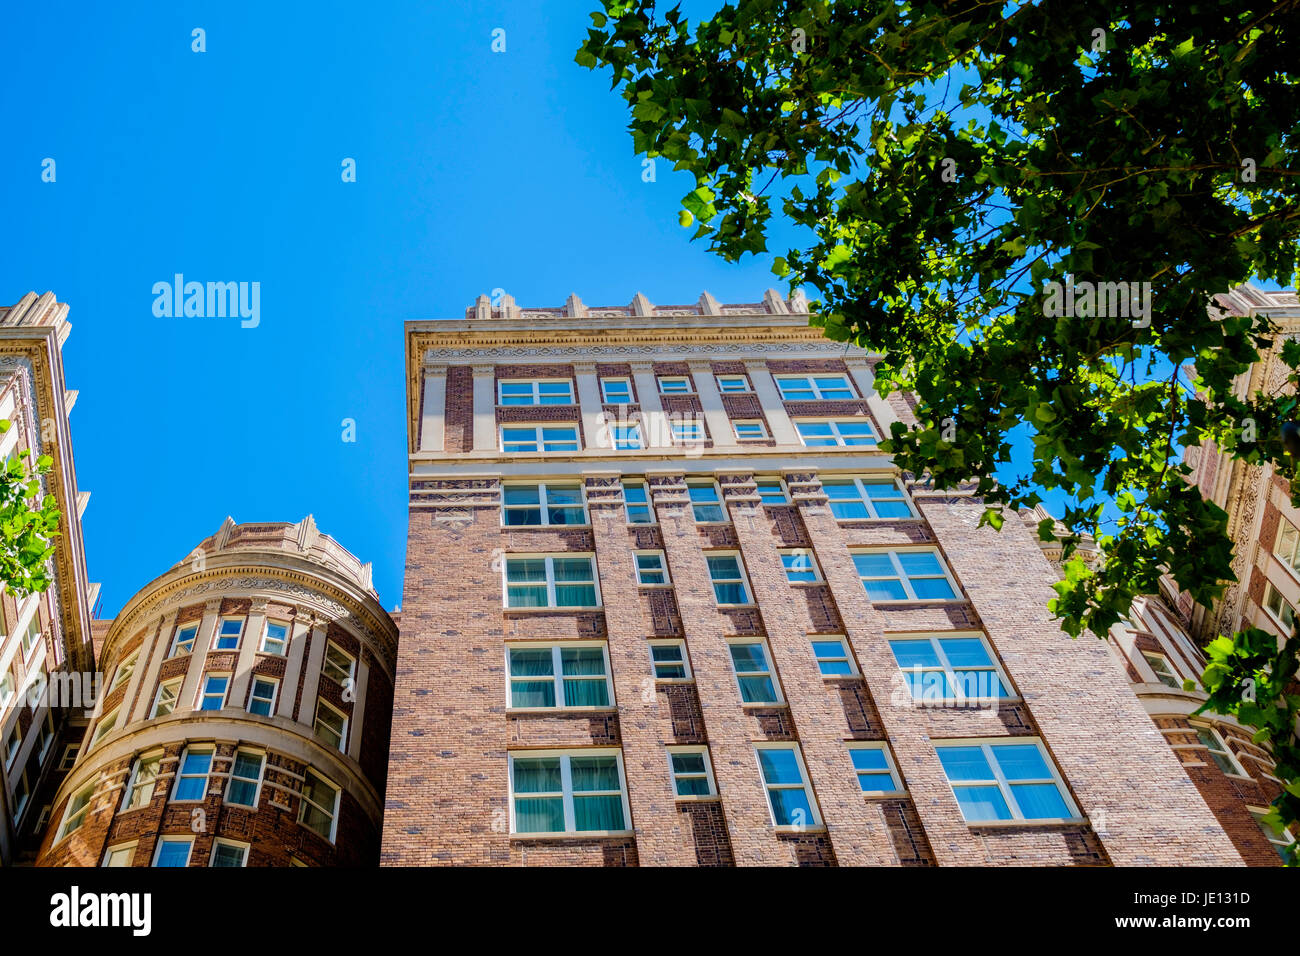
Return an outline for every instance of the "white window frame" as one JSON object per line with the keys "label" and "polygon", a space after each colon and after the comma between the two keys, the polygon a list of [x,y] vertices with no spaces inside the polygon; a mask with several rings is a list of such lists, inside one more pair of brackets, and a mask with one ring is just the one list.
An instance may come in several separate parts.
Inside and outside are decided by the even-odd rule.
{"label": "white window frame", "polygon": [[[791,419],[802,446],[812,448],[850,448],[863,449],[876,448],[880,440],[879,432],[873,422],[864,416],[854,417],[828,418],[802,417]],[[864,436],[844,435],[839,427],[844,424],[865,424],[870,432],[870,441],[854,441],[850,444],[850,439],[860,439]],[[830,427],[831,436],[806,436],[800,426],[805,424],[826,425]],[[834,439],[834,443],[829,445],[809,445],[808,441],[810,437],[814,439],[828,437]]]}
{"label": "white window frame", "polygon": [[80,753],[80,744],[65,744],[59,761],[55,768],[59,772],[68,772],[73,768]]}
{"label": "white window frame", "polygon": [[[953,696],[937,698],[926,696],[912,699],[922,705],[928,700],[943,701],[953,701],[957,703],[984,702],[1014,703],[1021,700],[1004,670],[999,659],[986,635],[981,632],[967,631],[945,631],[941,632],[894,632],[885,634],[886,643],[890,645],[891,655],[899,669],[900,674],[912,673],[918,665],[903,667],[893,656],[892,644],[898,641],[928,641],[940,662],[940,666],[920,667],[920,673],[940,672],[944,673],[947,686],[953,690]],[[1006,697],[968,697],[963,694],[955,675],[957,670],[991,672],[1008,692]],[[955,639],[968,640],[978,639],[993,666],[989,667],[967,665],[953,666],[942,645],[942,641]],[[907,685],[910,694],[912,685]]]}
{"label": "white window frame", "polygon": [[[732,423],[734,436],[740,441],[757,441],[768,440],[770,437],[765,424],[761,419],[733,419]],[[742,434],[742,426],[758,429],[756,434]]]}
{"label": "white window frame", "polygon": [[[329,778],[309,766],[305,772],[303,782],[304,786],[299,794],[299,810],[297,818],[297,822],[312,832],[328,840],[331,844],[335,843],[342,789]],[[306,788],[307,777],[314,776],[334,791],[333,805],[328,810],[307,797]],[[329,834],[326,836],[304,822],[305,810],[308,805],[326,814],[330,819]]]}
{"label": "white window frame", "polygon": [[[638,587],[666,587],[672,585],[665,552],[661,550],[639,550],[634,552],[634,564]],[[658,568],[643,568],[641,564],[641,558],[655,558],[658,562]],[[643,575],[647,574],[661,574],[663,581],[645,581]]]}
{"label": "white window frame", "polygon": [[[119,812],[124,813],[149,807],[159,790],[162,771],[161,762],[165,755],[163,750],[155,750],[139,753],[133,760]],[[140,780],[140,770],[143,763],[155,763],[156,767],[152,778],[143,784]],[[143,791],[147,787],[149,796],[143,798],[139,803],[133,804],[137,791]]]}
{"label": "white window frame", "polygon": [[[892,479],[885,477],[863,479],[857,475],[825,475],[822,480],[824,492],[826,482],[852,482],[859,497],[850,499],[837,499],[828,497],[827,506],[837,522],[845,522],[869,520],[874,521],[902,521],[918,518],[917,512],[910,496],[897,478]],[[881,516],[874,501],[867,491],[867,485],[890,484],[902,494],[902,500],[910,513],[905,517]],[[835,515],[830,503],[836,502],[861,503],[869,514],[867,518],[841,518]]]}
{"label": "white window frame", "polygon": [[[719,607],[752,607],[755,603],[752,588],[748,579],[747,569],[740,552],[735,550],[725,550],[721,551],[706,551],[704,555],[710,583],[714,590],[715,602]],[[714,579],[712,565],[707,563],[709,557],[734,557],[740,575],[739,579],[730,578],[720,579]],[[741,603],[725,603],[718,600],[717,584],[734,584],[738,580],[741,585],[745,595],[745,601]]]}
{"label": "white window frame", "polygon": [[[908,597],[904,599],[893,599],[876,601],[872,599],[873,603],[888,604],[959,603],[965,599],[943,556],[936,547],[897,547],[891,548],[853,549],[850,555],[876,553],[888,555],[899,580],[902,584]],[[897,555],[901,553],[918,553],[929,552],[934,554],[953,594],[952,598],[918,598],[909,578],[904,572]],[[866,580],[893,580],[893,578],[882,578],[878,577],[864,578],[859,573],[859,579],[865,588]],[[937,579],[936,575],[917,575],[918,579]]]}
{"label": "white window frame", "polygon": [[11,769],[18,754],[22,747],[23,737],[21,725],[16,718],[5,740],[5,757],[4,761],[6,770]]}
{"label": "white window frame", "polygon": [[[224,803],[229,805],[255,809],[259,806],[262,785],[265,779],[267,756],[264,751],[250,748],[238,748],[230,759],[230,768],[222,798]],[[236,776],[235,770],[238,758],[241,754],[257,757],[259,761],[258,775],[256,779],[246,777]],[[246,783],[253,783],[254,791],[251,804],[237,802],[232,800],[230,795],[232,786],[235,782]]]}
{"label": "white window frame", "polygon": [[[800,374],[776,373],[773,377],[782,401],[848,401],[857,400],[861,398],[848,375],[841,372],[828,372],[826,373],[804,373]],[[816,378],[831,378],[838,377],[850,394],[846,397],[827,397],[816,383]],[[787,386],[783,384],[783,380],[799,380],[805,382],[804,386],[789,389],[793,391],[812,391],[813,398],[792,399],[787,397]],[[836,388],[831,390],[844,390]]]}
{"label": "white window frame", "polygon": [[645,446],[639,422],[615,423],[610,426],[610,437],[613,450],[643,450]]}
{"label": "white window frame", "polygon": [[190,836],[163,835],[159,837],[154,850],[151,867],[157,867],[164,845],[176,843],[187,845],[186,861],[183,867],[187,868],[192,861],[194,842],[194,837]]}
{"label": "white window frame", "polygon": [[23,625],[19,630],[21,655],[23,662],[29,665],[35,655],[37,648],[43,646],[40,616],[40,602],[37,595],[30,595],[28,599],[32,611]]}
{"label": "white window frame", "polygon": [[117,721],[121,711],[121,706],[115,708],[100,718],[96,725],[95,731],[91,741],[92,748],[98,745],[101,740],[116,729]]}
{"label": "white window frame", "polygon": [[[589,711],[617,710],[607,641],[560,641],[556,642],[508,641],[505,645],[506,707],[508,711],[518,712]],[[564,648],[589,648],[599,647],[602,653],[607,705],[566,705],[564,689],[565,677],[562,666],[562,652]],[[513,685],[516,680],[511,668],[511,650],[532,650],[550,649],[552,656],[552,678],[556,705],[552,707],[523,707],[513,704]],[[520,675],[519,681],[539,682],[549,675]],[[568,679],[596,680],[594,676],[581,675],[570,675]]]}
{"label": "white window frame", "polygon": [[[279,679],[259,674],[250,675],[248,696],[245,706],[246,712],[258,716],[275,717],[281,683]],[[272,689],[268,707],[268,713],[264,715],[258,714],[251,708],[255,699],[260,701],[266,699],[255,697],[259,682],[269,683]]]}
{"label": "white window frame", "polygon": [[[572,749],[533,750],[509,751],[508,756],[507,775],[509,823],[510,835],[525,839],[620,836],[632,833],[630,809],[622,751],[615,748],[578,748]],[[610,757],[615,757],[619,780],[624,822],[627,828],[615,831],[577,831],[573,803],[574,795],[570,762],[571,757]],[[525,798],[530,797],[561,796],[564,810],[565,829],[561,831],[541,831],[520,833],[517,829],[514,784],[514,763],[516,759],[550,758],[561,757],[561,770],[562,790],[555,793],[523,794]],[[580,791],[579,795],[609,795],[611,791]]]}
{"label": "white window frame", "polygon": [[[959,781],[955,786],[940,763],[940,769],[956,800],[956,786],[987,786],[996,784],[1012,816],[1009,820],[966,821],[963,812],[963,821],[972,827],[1041,825],[1082,822],[1081,814],[1057,766],[1039,737],[1009,737],[937,739],[931,741],[936,750],[945,747],[979,747],[994,775],[993,780]],[[1011,786],[991,749],[992,746],[1034,746],[1051,774],[1051,778],[1017,779],[1015,784],[1040,784],[1053,783],[1071,816],[1063,818],[1027,818],[1022,813],[1012,791]]]}
{"label": "white window frame", "polygon": [[[266,654],[279,657],[287,657],[292,633],[292,625],[290,621],[268,619],[263,623],[262,635],[260,640],[258,653]],[[279,651],[267,649],[270,642],[270,629],[273,626],[284,628],[284,637],[279,643],[283,646]]]}
{"label": "white window frame", "polygon": [[[743,707],[767,708],[784,706],[785,700],[768,641],[764,638],[750,637],[737,637],[726,640],[728,655],[728,660]],[[738,670],[732,648],[738,645],[757,645],[761,648],[766,666],[766,671],[748,671],[742,672]],[[771,683],[775,699],[771,701],[745,701],[741,677],[758,677],[766,676]]]}
{"label": "white window frame", "polygon": [[705,424],[702,418],[694,417],[688,421],[674,417],[669,421],[671,437],[674,443],[684,445],[693,445],[701,443],[707,439]]}
{"label": "white window frame", "polygon": [[[200,622],[189,622],[184,624],[176,625],[168,655],[168,659],[193,653],[201,626]],[[192,635],[185,641],[181,641],[181,633],[193,629]]]}
{"label": "white window frame", "polygon": [[[859,770],[855,765],[853,769],[855,778],[863,795],[870,798],[898,798],[907,794],[889,746],[883,741],[851,741],[846,744],[849,752],[871,750],[884,753],[887,770]],[[882,777],[887,774],[894,789],[883,791],[868,790],[861,788],[862,776]]]}
{"label": "white window frame", "polygon": [[[535,424],[503,423],[498,428],[499,444],[499,451],[505,454],[575,454],[582,450],[578,424],[565,422]],[[533,430],[533,441],[510,440],[509,445],[533,444],[533,448],[508,448],[504,432],[509,429]],[[565,429],[572,433],[572,439],[545,439],[544,430]],[[572,445],[572,448],[552,448],[547,445]]]}
{"label": "white window frame", "polygon": [[[1253,779],[1245,770],[1238,757],[1215,727],[1209,724],[1198,721],[1189,721],[1189,725],[1197,732],[1198,744],[1205,747],[1211,755],[1207,760],[1227,775],[1247,779]],[[1225,758],[1233,770],[1225,770],[1212,758],[1215,753]],[[1199,731],[1206,731],[1216,744],[1216,748],[1209,747],[1200,737]]]}
{"label": "white window frame", "polygon": [[[812,549],[806,548],[795,548],[791,549],[778,549],[787,583],[796,585],[817,584],[825,584],[824,579],[818,562]],[[796,580],[791,577],[791,573],[806,573],[810,571],[814,577],[810,580]],[[795,562],[793,566],[786,563],[786,558],[793,558]]]}
{"label": "white window frame", "polygon": [[[753,394],[753,389],[748,376],[742,373],[727,373],[715,375],[718,390],[720,394]],[[739,380],[741,387],[737,388],[728,386],[730,381]]]}
{"label": "white window frame", "polygon": [[[318,696],[316,708],[313,715],[313,735],[320,742],[335,749],[341,753],[347,753],[348,737],[351,722],[349,716],[326,700],[323,696]],[[342,723],[341,729],[338,733],[339,740],[336,744],[332,744],[325,738],[320,735],[319,729],[322,708],[339,718]],[[334,735],[334,729],[327,725],[327,729]]]}
{"label": "white window frame", "polygon": [[[633,525],[643,525],[652,526],[658,523],[648,483],[643,480],[620,479],[620,488],[623,493],[626,523]],[[629,485],[638,487],[645,492],[645,503],[637,502],[628,503],[627,492]],[[649,520],[632,520],[631,507],[645,508]]]}
{"label": "white window frame", "polygon": [[[682,639],[655,639],[648,642],[652,675],[657,682],[674,683],[686,683],[694,681],[685,643]],[[671,647],[680,652],[680,661],[656,661],[654,654],[654,648]],[[681,666],[683,670],[683,675],[678,677],[661,676],[658,669],[661,665],[665,667],[674,667]]]}
{"label": "white window frame", "polygon": [[[83,826],[95,799],[95,783],[92,781],[74,791],[69,797],[56,836],[55,843],[60,842]],[[85,802],[74,812],[74,805],[84,794]]]}
{"label": "white window frame", "polygon": [[[631,379],[625,376],[600,376],[600,383],[602,404],[615,405],[629,405],[635,403]],[[611,398],[608,386],[611,383],[622,383],[626,388],[627,399]]]}
{"label": "white window frame", "polygon": [[[537,379],[498,379],[497,384],[497,404],[501,407],[534,407],[543,406],[541,391],[541,384],[563,384],[567,386],[568,402],[547,402],[546,406],[560,406],[576,404],[574,384],[572,379],[564,378],[539,378]],[[513,385],[528,384],[531,389],[531,402],[515,402],[508,405],[504,400],[504,388],[506,384]]]}
{"label": "white window frame", "polygon": [[[1151,669],[1156,678],[1157,683],[1176,689],[1182,689],[1182,679],[1175,669],[1168,655],[1159,651],[1138,650],[1142,658]],[[1174,683],[1168,683],[1163,677],[1169,677]]]}
{"label": "white window frame", "polygon": [[[560,553],[511,553],[505,556],[502,562],[502,605],[504,609],[516,611],[569,610],[595,610],[603,607],[603,603],[594,552],[562,552]],[[511,607],[508,603],[508,572],[509,562],[516,559],[545,559],[545,565],[547,596],[547,605],[531,607]],[[557,585],[553,563],[556,558],[584,558],[588,561],[592,576],[591,583],[596,601],[595,605],[556,605]],[[542,582],[533,582],[522,586],[540,586]],[[587,583],[588,582],[561,582],[564,584]]]}
{"label": "white window frame", "polygon": [[[844,679],[858,676],[859,672],[848,644],[847,636],[842,634],[828,634],[810,633],[808,636],[814,659],[818,666],[819,675],[826,679]],[[827,657],[819,656],[815,644],[837,642],[843,653],[837,656]],[[829,663],[844,662],[850,671],[846,674],[834,674],[823,671],[821,665],[823,661]]]}
{"label": "white window frame", "polygon": [[[692,512],[692,517],[696,524],[721,524],[729,522],[728,512],[722,492],[717,482],[713,480],[695,480],[686,482],[688,499]],[[697,502],[689,495],[692,488],[711,489],[716,500]],[[700,519],[697,512],[698,507],[716,507],[721,517]]]}
{"label": "white window frame", "polygon": [[[500,497],[500,520],[502,529],[549,527],[578,528],[591,526],[587,499],[583,481],[572,481],[510,482],[503,484]],[[550,496],[552,487],[559,488],[564,485],[566,490],[576,487],[580,501],[578,505],[556,505],[567,510],[579,509],[583,521],[572,524],[552,524],[549,520]],[[536,488],[538,493],[538,504],[506,504],[506,488],[517,488]],[[540,510],[540,524],[506,524],[507,511]]]}
{"label": "white window frame", "polygon": [[[341,686],[346,685],[347,681],[355,679],[357,658],[335,642],[331,640],[327,642],[325,652],[322,658],[321,673]],[[347,659],[348,665],[344,678],[340,678],[331,672],[331,667],[341,669],[337,663],[330,660],[330,654],[331,648]]]}
{"label": "white window frame", "polygon": [[[1273,549],[1273,553],[1283,565],[1289,569],[1295,576],[1300,577],[1300,529],[1283,517],[1279,519],[1278,530]],[[1292,543],[1288,546],[1285,541],[1289,534],[1292,538]]]}
{"label": "white window frame", "polygon": [[[1284,636],[1289,637],[1293,629],[1296,611],[1293,605],[1282,595],[1281,590],[1269,580],[1266,588],[1263,606],[1264,610],[1271,620],[1277,624],[1283,631]],[[1274,596],[1279,604],[1279,608],[1276,612],[1272,607]]]}
{"label": "white window frame", "polygon": [[138,662],[140,651],[137,649],[118,664],[115,670],[113,678],[108,689],[109,694],[123,683],[129,680]]}
{"label": "white window frame", "polygon": [[[175,766],[172,790],[168,802],[191,803],[201,803],[207,798],[216,759],[215,745],[185,746]],[[191,755],[206,755],[208,759],[208,769],[202,774],[184,773],[186,759]],[[201,779],[203,780],[203,790],[201,796],[182,798],[177,796],[183,781]]]}
{"label": "white window frame", "polygon": [[250,851],[250,844],[225,838],[215,838],[209,858],[209,867],[214,867],[219,847],[233,848],[241,851],[241,857],[240,868],[246,868]]}
{"label": "white window frame", "polygon": [[[692,395],[696,393],[693,382],[690,375],[660,375],[656,377],[658,393],[662,395]],[[682,383],[683,387],[679,388],[674,387],[666,388],[666,383]]]}
{"label": "white window frame", "polygon": [[[218,620],[214,634],[211,650],[216,651],[236,651],[240,648],[247,624],[247,619],[243,617],[231,616],[225,616]],[[235,623],[239,624],[239,630],[235,637],[234,647],[221,647],[221,641],[231,635],[222,633],[227,623]]]}
{"label": "white window frame", "polygon": [[[822,823],[817,800],[811,785],[810,778],[799,743],[789,741],[753,742],[760,783],[763,788],[771,825],[779,832],[800,832],[821,827]],[[773,789],[798,789],[804,790],[810,810],[813,819],[804,824],[778,824],[770,794]],[[760,750],[793,750],[801,776],[801,782],[798,786],[791,784],[771,784],[766,780],[759,755]]]}
{"label": "white window frame", "polygon": [[1285,849],[1296,842],[1296,838],[1289,828],[1283,828],[1280,833],[1264,822],[1263,818],[1268,814],[1270,808],[1263,808],[1248,805],[1246,808],[1257,824],[1261,832],[1268,842],[1276,848],[1279,856],[1286,860]]}
{"label": "white window frame", "polygon": [[[675,801],[683,802],[717,801],[719,796],[708,747],[704,745],[671,745],[666,747],[670,780],[672,781]],[[673,762],[674,755],[699,755],[703,757],[704,773],[679,772]],[[698,779],[702,776],[707,781],[707,793],[701,794],[681,793],[678,788],[678,782],[683,779]]]}
{"label": "white window frame", "polygon": [[[779,477],[763,477],[755,479],[756,493],[760,498],[760,503],[765,506],[782,506],[790,504],[790,497],[788,488],[784,480]],[[771,502],[762,500],[763,496],[761,485],[774,483],[775,483],[782,497],[781,502]]]}
{"label": "white window frame", "polygon": [[[202,675],[198,695],[195,701],[194,711],[201,711],[205,710],[214,711],[224,710],[228,702],[228,697],[233,679],[233,673],[224,671],[207,672]],[[207,698],[214,695],[208,691],[209,681],[223,679],[225,684],[221,692],[221,706],[216,708],[210,708],[202,706]]]}
{"label": "white window frame", "polygon": [[[138,848],[138,839],[107,847],[100,868],[111,867],[131,867],[134,861],[135,854]],[[112,861],[115,856],[123,853],[127,854],[125,861],[115,865]]]}
{"label": "white window frame", "polygon": [[[150,711],[150,719],[169,715],[174,713],[180,700],[179,696],[183,688],[184,677],[178,677],[161,682],[155,694],[153,704]],[[163,692],[169,688],[173,691],[170,703],[170,709],[164,714],[159,714],[159,707],[162,701]]]}

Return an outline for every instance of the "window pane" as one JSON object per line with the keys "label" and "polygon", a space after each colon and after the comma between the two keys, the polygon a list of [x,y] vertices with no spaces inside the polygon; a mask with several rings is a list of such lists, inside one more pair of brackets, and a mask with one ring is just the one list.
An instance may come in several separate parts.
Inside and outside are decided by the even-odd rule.
{"label": "window pane", "polygon": [[760,764],[765,782],[770,785],[779,784],[799,784],[803,782],[799,766],[793,749],[762,748],[758,751]]}
{"label": "window pane", "polygon": [[767,671],[766,657],[761,644],[731,644],[730,648],[735,668],[738,672],[744,672]]}
{"label": "window pane", "polygon": [[1039,780],[1051,778],[1052,774],[1037,746],[1027,745],[995,745],[990,748],[1004,775],[1009,781],[1033,779]]}
{"label": "window pane", "polygon": [[516,677],[525,676],[553,675],[553,657],[550,647],[535,649],[511,649],[510,656],[511,674]]}
{"label": "window pane", "polygon": [[940,643],[946,656],[954,667],[971,666],[991,666],[992,662],[981,640],[974,638],[963,638],[959,639],[941,639]]}
{"label": "window pane", "polygon": [[673,769],[675,773],[684,774],[706,774],[706,769],[703,753],[689,752],[687,753],[675,753],[671,755]]}
{"label": "window pane", "polygon": [[710,794],[709,782],[706,776],[696,776],[694,777],[678,777],[675,781],[677,794],[681,796],[706,795]]}
{"label": "window pane", "polygon": [[935,553],[926,551],[927,552],[899,552],[897,556],[900,564],[908,577],[922,575],[943,575],[943,569]]}
{"label": "window pane", "polygon": [[907,600],[907,594],[902,584],[896,580],[892,581],[884,580],[882,581],[865,581],[864,583],[868,597],[873,601],[885,602]]}
{"label": "window pane", "polygon": [[563,675],[601,675],[605,674],[603,653],[601,648],[561,648],[562,671]]}
{"label": "window pane", "polygon": [[714,580],[737,580],[741,578],[740,568],[736,556],[709,556],[707,560],[710,576]]}
{"label": "window pane", "polygon": [[743,703],[775,703],[777,699],[773,683],[769,676],[753,676],[749,677],[737,677]]}
{"label": "window pane", "polygon": [[862,791],[872,793],[888,793],[900,789],[889,773],[863,773],[858,775],[859,784]]}
{"label": "window pane", "polygon": [[503,500],[506,505],[536,505],[540,503],[540,488],[536,486],[528,486],[508,485],[503,488]]}
{"label": "window pane", "polygon": [[553,680],[540,681],[514,680],[511,683],[511,706],[519,708],[544,707],[555,707],[555,685]]}
{"label": "window pane", "polygon": [[801,788],[769,790],[776,825],[786,826],[795,825],[810,825],[813,821],[811,809],[805,789]]}
{"label": "window pane", "polygon": [[1010,788],[1022,815],[1028,819],[1054,819],[1069,818],[1071,813],[1055,784],[1012,784]]}
{"label": "window pane", "polygon": [[512,583],[519,582],[545,582],[546,578],[545,565],[545,559],[539,558],[517,558],[507,560],[507,580]]}
{"label": "window pane", "polygon": [[965,819],[970,822],[1011,819],[1012,815],[999,789],[995,786],[980,786],[976,787],[960,786],[953,789]]}
{"label": "window pane", "polygon": [[980,747],[974,746],[938,747],[937,753],[948,779],[952,781],[993,780],[994,775]]}
{"label": "window pane", "polygon": [[541,758],[515,759],[513,763],[514,791],[518,793],[559,793],[562,787],[560,757]]}
{"label": "window pane", "polygon": [[922,579],[911,579],[912,586],[919,600],[948,600],[957,596],[945,578],[924,578]]}
{"label": "window pane", "polygon": [[576,831],[613,831],[625,829],[621,796],[616,794],[604,796],[575,796],[573,800]]}
{"label": "window pane", "polygon": [[159,867],[187,867],[191,843],[187,841],[165,841],[160,846],[155,865]]}
{"label": "window pane", "polygon": [[610,756],[586,757],[576,756],[569,759],[574,792],[620,790],[620,785],[616,757]]}
{"label": "window pane", "polygon": [[915,671],[910,669],[902,670],[904,679],[908,685],[913,697],[918,700],[927,701],[949,700],[955,697],[946,673],[941,670]]}
{"label": "window pane", "polygon": [[888,642],[895,658],[901,667],[921,666],[926,667],[940,667],[940,660],[929,640],[897,640]]}
{"label": "window pane", "polygon": [[883,749],[871,748],[852,748],[850,752],[853,764],[856,770],[862,771],[867,770],[878,770],[883,771],[888,770],[888,763]]}
{"label": "window pane", "polygon": [[516,831],[520,833],[564,832],[563,798],[559,797],[551,798],[516,798],[515,803]]}
{"label": "window pane", "polygon": [[854,564],[860,576],[865,577],[896,577],[897,573],[888,555],[884,553],[861,553],[853,555]]}
{"label": "window pane", "polygon": [[553,559],[555,581],[576,582],[584,581],[589,582],[593,580],[591,559],[585,558],[557,558]]}

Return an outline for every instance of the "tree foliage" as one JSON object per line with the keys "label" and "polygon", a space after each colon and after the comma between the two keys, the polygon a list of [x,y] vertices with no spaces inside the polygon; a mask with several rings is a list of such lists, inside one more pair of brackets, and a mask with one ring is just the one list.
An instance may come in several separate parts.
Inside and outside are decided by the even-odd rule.
{"label": "tree foliage", "polygon": [[[46,591],[50,585],[49,560],[54,551],[53,537],[57,536],[61,515],[53,495],[41,496],[40,478],[50,472],[53,459],[47,455],[40,456],[32,463],[30,451],[24,449],[0,466],[0,585],[19,596]],[[0,435],[8,431],[12,423],[0,419]]]}
{"label": "tree foliage", "polygon": [[[1296,416],[1295,392],[1236,394],[1233,386],[1277,334],[1266,318],[1223,315],[1211,297],[1251,278],[1293,284],[1300,231],[1300,89],[1291,69],[1300,58],[1300,0],[1044,0],[1034,3],[795,0],[738,0],[695,23],[648,0],[606,0],[576,58],[579,65],[608,70],[630,109],[634,148],[693,175],[695,187],[681,203],[712,251],[729,260],[764,252],[774,226],[795,234],[773,271],[817,294],[815,323],[830,337],[882,352],[877,387],[916,393],[919,428],[894,427],[886,446],[901,467],[946,489],[971,480],[986,503],[985,520],[1000,527],[1004,509],[1035,505],[1043,488],[1066,496],[1067,555],[1083,533],[1095,537],[1102,557],[1095,569],[1072,563],[1052,605],[1069,634],[1104,633],[1167,573],[1198,602],[1210,604],[1233,576],[1226,514],[1190,485],[1182,449],[1207,443],[1294,480],[1297,464],[1280,441],[1279,424]],[[1212,642],[1205,679],[1212,707],[1258,729],[1257,740],[1272,746],[1286,790],[1276,805],[1280,820],[1300,818],[1300,752],[1296,748],[1296,644],[1248,631]],[[1028,470],[1011,466],[1017,440],[1030,448]],[[1281,354],[1294,373],[1300,346],[1292,341]]]}

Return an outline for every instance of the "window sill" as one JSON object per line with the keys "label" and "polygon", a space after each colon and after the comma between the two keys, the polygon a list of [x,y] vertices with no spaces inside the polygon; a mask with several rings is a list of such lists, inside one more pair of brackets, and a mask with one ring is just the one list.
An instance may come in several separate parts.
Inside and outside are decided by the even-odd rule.
{"label": "window sill", "polygon": [[505,531],[537,531],[560,530],[591,530],[592,526],[590,522],[576,524],[511,525],[503,524],[500,525],[500,530]]}
{"label": "window sill", "polygon": [[571,613],[597,611],[603,610],[603,605],[594,605],[590,606],[554,606],[532,607],[504,607],[503,611],[507,613],[521,613],[525,614],[532,613],[557,612]]}
{"label": "window sill", "polygon": [[805,826],[781,825],[774,826],[774,831],[780,835],[787,835],[824,834],[828,831],[824,824],[817,824]]}
{"label": "window sill", "polygon": [[638,582],[637,587],[643,589],[657,590],[666,589],[671,589],[675,586],[670,582],[655,584],[649,584]]}
{"label": "window sill", "polygon": [[581,840],[619,838],[625,838],[633,836],[634,830],[620,830],[618,831],[547,832],[531,833],[511,833],[509,838],[513,841],[552,840]]}
{"label": "window sill", "polygon": [[681,685],[695,683],[694,678],[690,677],[678,678],[662,678],[656,677],[654,681],[658,684]]}
{"label": "window sill", "polygon": [[889,792],[863,791],[863,796],[869,800],[895,799],[906,798],[910,795],[904,790]]}
{"label": "window sill", "polygon": [[781,701],[774,702],[742,702],[742,710],[748,711],[753,710],[761,710],[780,709],[789,710],[789,702]]}
{"label": "window sill", "polygon": [[674,799],[678,803],[701,803],[720,802],[720,796],[717,794],[702,794],[698,795],[676,795]]}
{"label": "window sill", "polygon": [[503,711],[507,716],[526,715],[552,715],[561,716],[570,714],[617,713],[617,706],[608,705],[606,706],[550,707],[530,708],[520,708],[508,707]]}
{"label": "window sill", "polygon": [[1066,818],[1019,820],[974,821],[965,821],[969,829],[990,828],[1005,829],[1009,828],[1090,825],[1090,821],[1082,816],[1074,818]]}
{"label": "window sill", "polygon": [[752,602],[741,604],[726,604],[720,603],[715,606],[721,610],[744,609],[752,609],[757,606]]}
{"label": "window sill", "polygon": [[873,607],[889,607],[902,606],[900,607],[927,605],[952,605],[970,603],[964,598],[936,599],[905,599],[901,600],[895,599],[884,601],[875,601],[868,598]]}

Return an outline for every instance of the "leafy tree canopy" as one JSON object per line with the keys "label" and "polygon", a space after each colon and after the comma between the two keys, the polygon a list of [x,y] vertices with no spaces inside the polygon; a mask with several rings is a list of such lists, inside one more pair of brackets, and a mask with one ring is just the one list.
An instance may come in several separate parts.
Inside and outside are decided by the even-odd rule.
{"label": "leafy tree canopy", "polygon": [[[882,0],[739,0],[692,24],[677,8],[657,10],[653,0],[606,0],[575,59],[590,68],[607,69],[630,108],[634,148],[694,176],[682,219],[727,260],[765,251],[774,224],[797,235],[773,271],[814,292],[825,335],[883,353],[877,386],[916,393],[920,428],[894,427],[886,446],[902,468],[947,488],[971,480],[986,503],[985,521],[1000,527],[1003,509],[1031,506],[1050,488],[1070,502],[1061,518],[1073,534],[1095,536],[1102,558],[1095,570],[1072,564],[1052,606],[1069,633],[1104,633],[1166,572],[1199,602],[1212,603],[1232,575],[1226,514],[1189,485],[1181,449],[1210,442],[1251,464],[1271,463],[1290,480],[1298,467],[1281,442],[1279,425],[1297,415],[1295,394],[1234,394],[1233,383],[1271,344],[1276,331],[1264,317],[1223,316],[1210,297],[1252,278],[1293,284],[1300,230],[1300,92],[1293,68],[1300,59],[1300,0],[1043,0],[1039,3]],[[1296,747],[1295,646],[1249,630],[1211,643],[1204,682],[1213,708],[1259,728],[1258,739],[1271,745],[1287,790],[1277,804],[1279,820],[1300,818],[1300,751]],[[1029,471],[1007,480],[1018,435],[1033,448]],[[1281,354],[1293,371],[1300,363],[1300,345],[1290,342]]]}
{"label": "leafy tree canopy", "polygon": [[[53,537],[57,536],[61,515],[53,495],[41,496],[40,477],[49,473],[53,462],[49,455],[41,455],[32,463],[30,451],[22,450],[0,466],[0,585],[18,595],[43,592],[50,586],[49,561],[54,551]],[[12,423],[0,419],[0,435],[8,431]]]}

